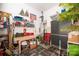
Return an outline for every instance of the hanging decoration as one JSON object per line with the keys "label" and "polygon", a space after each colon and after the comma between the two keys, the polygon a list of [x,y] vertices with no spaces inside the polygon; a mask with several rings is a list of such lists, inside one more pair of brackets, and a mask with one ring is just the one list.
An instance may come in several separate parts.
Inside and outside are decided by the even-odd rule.
{"label": "hanging decoration", "polygon": [[29,13],[26,11],[24,15],[25,16],[29,17]]}
{"label": "hanging decoration", "polygon": [[23,9],[22,9],[19,14],[23,16],[24,16],[24,13]]}
{"label": "hanging decoration", "polygon": [[27,10],[25,13],[23,9],[22,9],[19,14],[22,16],[30,17],[29,16],[29,14]]}

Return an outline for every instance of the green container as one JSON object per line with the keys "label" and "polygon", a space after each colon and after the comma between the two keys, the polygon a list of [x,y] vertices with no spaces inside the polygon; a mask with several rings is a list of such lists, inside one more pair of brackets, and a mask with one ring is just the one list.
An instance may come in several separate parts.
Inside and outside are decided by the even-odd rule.
{"label": "green container", "polygon": [[69,49],[68,47],[69,51],[69,56],[79,56],[79,45],[75,44],[69,44]]}

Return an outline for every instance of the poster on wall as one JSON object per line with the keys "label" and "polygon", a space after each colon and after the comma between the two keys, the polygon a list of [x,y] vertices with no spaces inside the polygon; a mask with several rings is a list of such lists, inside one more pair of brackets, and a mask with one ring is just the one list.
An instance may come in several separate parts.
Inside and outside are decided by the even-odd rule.
{"label": "poster on wall", "polygon": [[35,15],[31,13],[30,14],[30,21],[32,22],[37,19],[36,15]]}

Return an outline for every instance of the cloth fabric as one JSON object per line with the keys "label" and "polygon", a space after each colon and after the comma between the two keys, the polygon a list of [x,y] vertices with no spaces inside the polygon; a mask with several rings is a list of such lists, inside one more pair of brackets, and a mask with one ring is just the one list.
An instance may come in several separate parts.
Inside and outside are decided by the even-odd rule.
{"label": "cloth fabric", "polygon": [[24,36],[29,36],[34,35],[34,33],[24,32]]}
{"label": "cloth fabric", "polygon": [[49,43],[50,41],[50,39],[51,33],[45,33],[44,40],[44,41]]}

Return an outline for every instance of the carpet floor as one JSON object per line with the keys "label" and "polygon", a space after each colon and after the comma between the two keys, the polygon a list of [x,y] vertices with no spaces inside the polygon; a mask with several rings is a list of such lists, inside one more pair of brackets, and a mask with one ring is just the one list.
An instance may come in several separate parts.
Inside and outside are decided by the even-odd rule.
{"label": "carpet floor", "polygon": [[[26,49],[19,55],[24,56],[60,56],[60,51],[52,47],[51,47],[47,49],[41,46],[36,47],[38,48],[33,49],[29,50],[31,49]],[[62,56],[66,56],[66,53],[63,53]]]}

